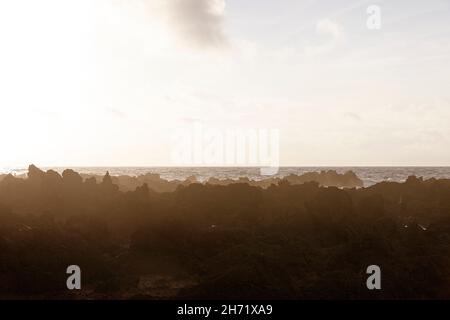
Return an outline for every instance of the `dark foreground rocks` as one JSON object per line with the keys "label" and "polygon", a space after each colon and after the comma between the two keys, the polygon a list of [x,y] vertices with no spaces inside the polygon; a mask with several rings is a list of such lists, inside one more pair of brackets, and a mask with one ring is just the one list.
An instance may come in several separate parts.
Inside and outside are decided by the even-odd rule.
{"label": "dark foreground rocks", "polygon": [[[124,192],[114,183],[114,177],[106,175],[99,181],[94,178],[85,179],[70,169],[61,175],[53,171],[44,172],[33,166],[26,180],[5,175],[0,183],[0,298],[146,299],[191,298],[214,299],[419,299],[450,298],[450,181],[411,177],[404,183],[382,182],[369,188],[341,188],[320,186],[318,182],[291,181],[287,178],[263,187],[244,183],[179,185],[172,192],[157,192],[144,183],[132,191]],[[366,286],[366,267],[376,264],[382,269],[382,290],[369,291]],[[66,287],[66,267],[75,264],[82,269],[82,289],[70,291]]]}

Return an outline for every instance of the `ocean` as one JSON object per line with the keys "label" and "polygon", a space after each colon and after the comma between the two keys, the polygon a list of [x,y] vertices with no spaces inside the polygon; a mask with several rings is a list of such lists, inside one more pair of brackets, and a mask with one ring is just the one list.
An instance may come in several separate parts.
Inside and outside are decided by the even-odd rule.
{"label": "ocean", "polygon": [[[88,174],[103,175],[108,171],[113,175],[126,175],[135,176],[147,173],[159,173],[162,179],[171,180],[177,179],[182,180],[190,176],[196,176],[198,180],[203,181],[211,177],[222,179],[228,178],[233,179],[240,177],[247,177],[254,180],[260,180],[268,177],[260,175],[260,169],[252,167],[69,167],[80,173]],[[365,186],[370,186],[382,181],[389,181],[402,182],[406,180],[408,176],[414,175],[426,179],[433,178],[450,178],[450,167],[281,167],[275,177],[283,177],[290,174],[295,174],[299,175],[306,172],[329,170],[335,170],[340,173],[344,173],[350,170],[356,173],[359,178],[363,180]],[[17,175],[25,174],[28,168],[0,168],[0,173],[11,173]],[[61,172],[67,167],[49,167],[41,169],[46,170],[51,169]]]}

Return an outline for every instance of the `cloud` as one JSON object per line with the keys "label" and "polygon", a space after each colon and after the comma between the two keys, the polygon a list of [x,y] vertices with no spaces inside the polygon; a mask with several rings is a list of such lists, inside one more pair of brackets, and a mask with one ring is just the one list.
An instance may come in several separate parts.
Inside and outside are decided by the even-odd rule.
{"label": "cloud", "polygon": [[316,28],[316,32],[319,36],[323,36],[327,38],[324,42],[314,45],[310,45],[306,47],[306,55],[313,55],[320,54],[331,51],[333,49],[339,44],[342,39],[344,34],[341,26],[335,22],[329,19],[323,19],[318,21],[317,20]]}
{"label": "cloud", "polygon": [[[111,37],[117,42],[117,36],[132,33],[132,39],[138,38],[147,34],[148,44],[154,47],[159,46],[164,47],[174,42],[189,47],[202,49],[209,48],[225,48],[230,42],[224,30],[226,0],[99,0],[95,2],[102,14],[98,14],[103,20],[97,24],[116,29],[118,33]],[[129,43],[131,39],[127,35],[123,42]]]}
{"label": "cloud", "polygon": [[115,117],[122,118],[120,119],[126,118],[126,114],[123,112],[119,110],[112,107],[106,107],[105,110],[107,113]]}
{"label": "cloud", "polygon": [[355,121],[359,122],[363,120],[362,119],[360,115],[356,113],[352,112],[347,112],[343,113],[343,115],[344,117],[352,120]]}
{"label": "cloud", "polygon": [[336,40],[342,37],[342,30],[340,26],[336,23],[332,21],[329,19],[322,19],[317,22],[316,29],[317,33],[331,36],[333,40]]}
{"label": "cloud", "polygon": [[216,48],[225,46],[228,41],[223,29],[225,10],[225,0],[164,0],[166,3],[168,22],[174,30],[179,38],[184,42],[190,45],[201,48],[210,47]]}

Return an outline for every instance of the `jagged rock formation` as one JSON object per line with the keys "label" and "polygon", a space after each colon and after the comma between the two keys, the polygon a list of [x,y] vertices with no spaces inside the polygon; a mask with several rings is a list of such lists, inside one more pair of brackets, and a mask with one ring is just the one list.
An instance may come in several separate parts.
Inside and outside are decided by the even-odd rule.
{"label": "jagged rock formation", "polygon": [[[6,175],[0,183],[0,298],[204,298],[256,299],[265,298],[312,299],[399,299],[450,298],[450,180],[409,177],[405,183],[383,182],[367,188],[351,188],[325,187],[319,184],[336,183],[336,175],[330,172],[288,177],[270,185],[257,186],[247,179],[226,183],[214,180],[201,184],[192,179],[177,183],[173,192],[156,193],[148,183],[139,184],[133,191],[120,191],[109,172],[98,181],[95,177],[86,178],[71,170],[64,171],[62,175],[50,170],[45,172],[31,165],[27,179]],[[370,291],[365,288],[366,268],[372,264],[380,265],[383,271],[383,291]],[[66,290],[66,267],[75,263],[83,269],[83,290],[75,292]],[[354,183],[354,175],[339,176],[340,183]],[[159,177],[150,174],[146,179],[162,184]]]}

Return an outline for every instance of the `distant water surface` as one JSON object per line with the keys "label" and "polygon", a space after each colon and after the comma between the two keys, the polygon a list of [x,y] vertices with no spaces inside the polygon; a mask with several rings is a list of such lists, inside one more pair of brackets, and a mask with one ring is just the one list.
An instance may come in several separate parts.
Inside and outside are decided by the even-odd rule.
{"label": "distant water surface", "polygon": [[[160,174],[162,179],[171,180],[177,179],[182,180],[190,176],[196,176],[198,180],[203,181],[211,177],[222,179],[228,178],[233,179],[240,177],[247,177],[254,180],[260,180],[268,177],[260,175],[260,168],[240,167],[145,167],[72,167],[70,168],[80,173],[102,175],[109,171],[111,175],[124,175],[135,176],[148,173],[156,173]],[[365,186],[369,186],[382,181],[389,181],[402,182],[406,180],[408,176],[415,175],[424,179],[435,178],[450,178],[450,167],[281,167],[276,177],[283,177],[290,174],[295,174],[299,175],[307,172],[327,170],[335,170],[340,173],[344,173],[351,170],[357,174],[363,181]],[[11,173],[17,175],[25,174],[28,168],[0,168],[0,173]],[[61,172],[67,168],[54,167],[50,168],[41,168],[45,170],[52,169]]]}

